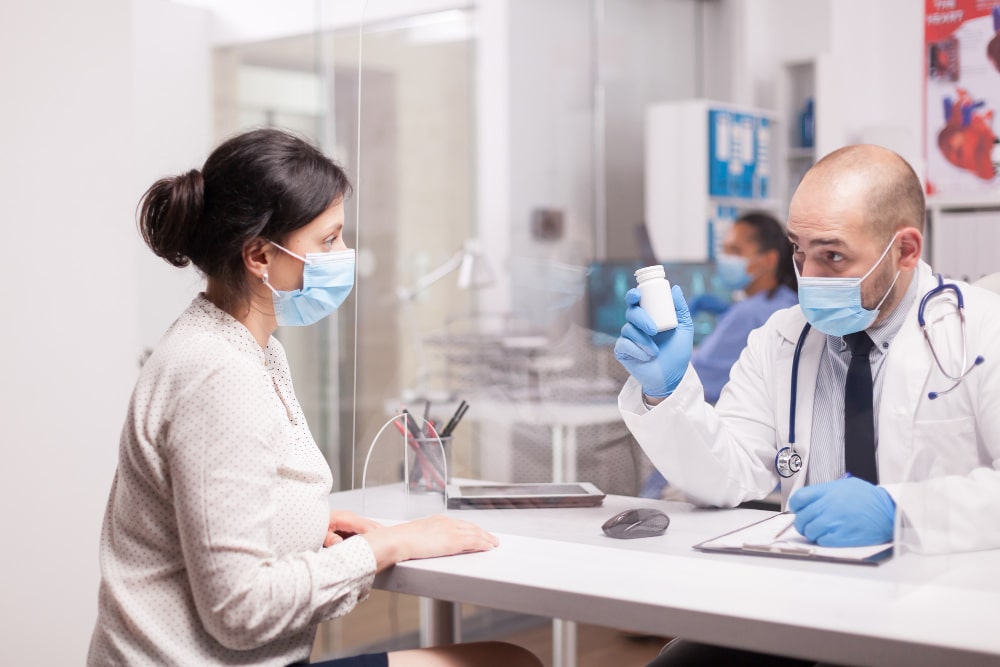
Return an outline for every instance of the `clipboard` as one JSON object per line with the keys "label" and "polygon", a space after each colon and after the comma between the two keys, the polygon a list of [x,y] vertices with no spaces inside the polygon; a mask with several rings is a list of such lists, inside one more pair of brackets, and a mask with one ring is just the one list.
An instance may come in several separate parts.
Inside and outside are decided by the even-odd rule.
{"label": "clipboard", "polygon": [[774,537],[790,526],[794,518],[791,513],[782,512],[749,525],[694,545],[694,549],[705,552],[742,554],[747,555],[876,566],[890,559],[893,553],[893,543],[862,547],[823,547],[810,542],[793,528],[786,531],[779,540]]}

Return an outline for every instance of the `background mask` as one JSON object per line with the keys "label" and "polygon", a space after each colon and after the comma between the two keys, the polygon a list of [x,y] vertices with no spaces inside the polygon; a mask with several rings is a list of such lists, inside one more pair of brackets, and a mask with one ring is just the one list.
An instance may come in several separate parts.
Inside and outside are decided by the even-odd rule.
{"label": "background mask", "polygon": [[716,262],[716,269],[717,275],[722,285],[731,290],[742,290],[752,282],[752,278],[747,271],[748,259],[742,256],[726,254],[720,254]]}

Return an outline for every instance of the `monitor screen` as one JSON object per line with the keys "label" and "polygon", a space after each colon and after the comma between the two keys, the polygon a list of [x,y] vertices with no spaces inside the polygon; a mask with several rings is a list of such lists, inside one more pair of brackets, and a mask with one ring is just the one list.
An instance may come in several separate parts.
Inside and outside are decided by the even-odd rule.
{"label": "monitor screen", "polygon": [[[591,264],[587,276],[587,298],[588,326],[592,333],[592,340],[595,345],[613,345],[625,321],[625,293],[637,284],[633,273],[647,264],[638,260],[597,262]],[[720,284],[715,277],[714,262],[665,262],[664,266],[667,280],[673,285],[679,285],[687,299],[699,294],[710,293],[726,300],[731,299],[731,292]],[[694,319],[696,345],[713,330],[716,317],[708,313],[700,313]]]}

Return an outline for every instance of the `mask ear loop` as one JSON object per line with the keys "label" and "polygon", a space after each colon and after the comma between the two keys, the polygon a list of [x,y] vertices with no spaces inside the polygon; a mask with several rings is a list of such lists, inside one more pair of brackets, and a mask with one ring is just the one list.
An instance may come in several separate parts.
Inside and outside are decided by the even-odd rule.
{"label": "mask ear loop", "polygon": [[265,270],[261,278],[262,283],[269,288],[274,295],[279,295],[279,293],[269,282],[268,272]]}
{"label": "mask ear loop", "polygon": [[[876,264],[860,279],[859,284],[873,272],[881,263],[887,255],[899,234],[899,232],[897,231],[886,248]],[[889,287],[886,291],[882,298],[872,310],[879,313],[880,308],[892,290],[897,281],[901,271],[897,270],[893,280]]]}

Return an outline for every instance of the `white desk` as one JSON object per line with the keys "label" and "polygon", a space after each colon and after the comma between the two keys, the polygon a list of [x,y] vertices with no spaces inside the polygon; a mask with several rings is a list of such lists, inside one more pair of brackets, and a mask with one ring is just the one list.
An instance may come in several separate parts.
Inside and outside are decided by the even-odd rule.
{"label": "white desk", "polygon": [[[906,554],[878,567],[807,562],[763,557],[699,553],[691,545],[771,514],[760,510],[696,510],[678,503],[611,496],[599,508],[498,510],[455,510],[448,513],[484,526],[499,535],[501,546],[490,552],[402,563],[375,578],[378,589],[550,617],[843,664],[874,665],[1000,665],[1000,575],[1000,550],[933,558]],[[387,520],[399,520],[443,511],[440,496],[404,495],[400,484],[361,492],[333,493],[330,505]],[[629,541],[612,540],[601,533],[600,526],[609,515],[633,506],[657,506],[668,512],[673,520],[665,536]]]}
{"label": "white desk", "polygon": [[[470,408],[464,419],[488,423],[511,424],[515,423],[550,427],[552,434],[552,482],[578,481],[576,428],[583,426],[591,426],[622,422],[616,400],[574,403],[546,401],[505,401],[479,396],[468,397]],[[556,617],[553,622],[553,644],[554,650],[553,667],[576,667],[576,628],[574,623]],[[387,412],[395,415],[398,411],[398,401],[386,403]],[[445,626],[451,625],[451,621],[440,621]]]}

